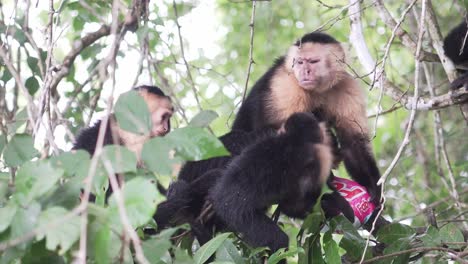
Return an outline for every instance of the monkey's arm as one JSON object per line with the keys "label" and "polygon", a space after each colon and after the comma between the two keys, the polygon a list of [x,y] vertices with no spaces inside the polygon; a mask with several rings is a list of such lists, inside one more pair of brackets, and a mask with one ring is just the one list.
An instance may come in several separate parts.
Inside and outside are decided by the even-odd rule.
{"label": "monkey's arm", "polygon": [[380,202],[381,188],[376,184],[381,176],[372,152],[372,147],[369,138],[364,98],[360,89],[354,81],[348,87],[349,91],[346,93],[339,93],[341,97],[336,101],[341,103],[337,107],[336,124],[335,126],[340,143],[341,153],[346,169],[352,178],[362,185],[366,187],[373,201],[377,206]]}

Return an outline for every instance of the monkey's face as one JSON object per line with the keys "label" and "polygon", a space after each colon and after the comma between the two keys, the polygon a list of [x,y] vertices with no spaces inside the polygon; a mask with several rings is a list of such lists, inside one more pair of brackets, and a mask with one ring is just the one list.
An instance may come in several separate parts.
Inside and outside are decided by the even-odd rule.
{"label": "monkey's face", "polygon": [[173,107],[171,101],[167,97],[163,97],[153,94],[149,93],[144,90],[140,91],[140,93],[143,97],[148,106],[149,110],[151,114],[152,123],[152,127],[150,137],[156,137],[163,136],[170,132],[170,119],[173,113]]}
{"label": "monkey's face", "polygon": [[308,91],[321,93],[333,87],[339,75],[337,72],[341,70],[341,65],[337,65],[337,53],[340,59],[342,54],[341,46],[334,44],[303,43],[300,47],[296,46],[292,46],[289,51],[287,57],[287,65],[297,81],[299,86]]}

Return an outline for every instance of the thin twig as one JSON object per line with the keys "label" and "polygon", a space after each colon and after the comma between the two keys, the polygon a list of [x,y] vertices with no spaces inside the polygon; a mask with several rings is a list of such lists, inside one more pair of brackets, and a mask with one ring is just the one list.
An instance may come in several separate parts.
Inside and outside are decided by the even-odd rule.
{"label": "thin twig", "polygon": [[[125,229],[125,233],[129,236],[130,240],[131,240],[135,250],[135,256],[139,263],[145,264],[149,264],[149,262],[144,255],[143,251],[141,247],[141,242],[137,234],[134,229],[131,225],[126,212],[123,195],[121,191],[111,163],[109,160],[102,158],[103,164],[107,171],[109,180],[118,209],[120,218]],[[121,242],[124,244],[124,241]]]}
{"label": "thin twig", "polygon": [[3,43],[0,47],[0,56],[5,64],[8,70],[14,78],[17,85],[23,93],[28,103],[26,109],[27,109],[28,117],[30,123],[33,130],[33,134],[35,135],[37,134],[36,125],[36,117],[35,113],[37,113],[33,98],[29,93],[28,89],[26,88],[21,76],[9,58],[7,51],[5,48],[7,44]]}
{"label": "thin twig", "polygon": [[192,90],[194,94],[194,97],[197,103],[197,105],[200,111],[202,110],[202,109],[199,98],[198,97],[198,93],[196,89],[194,80],[191,73],[189,64],[188,63],[185,56],[183,40],[182,41],[181,27],[178,21],[179,18],[176,4],[175,0],[173,0],[173,8],[175,15],[175,22],[177,27],[179,43],[181,51],[181,55],[185,65],[187,73],[188,78],[191,85]]}
{"label": "thin twig", "polygon": [[251,68],[254,63],[253,56],[253,45],[255,26],[255,20],[256,4],[256,0],[252,0],[252,10],[250,23],[249,25],[250,29],[249,58],[249,62],[247,71],[247,75],[244,89],[242,98],[242,102],[244,102],[247,93],[250,76],[251,72]]}
{"label": "thin twig", "polygon": [[373,263],[375,263],[380,260],[392,257],[400,256],[403,255],[416,252],[431,251],[441,251],[450,253],[449,258],[459,261],[464,264],[468,263],[466,260],[463,260],[461,254],[455,251],[448,248],[440,247],[417,247],[419,248],[414,248],[393,253],[376,257],[367,260],[362,262],[362,264]]}

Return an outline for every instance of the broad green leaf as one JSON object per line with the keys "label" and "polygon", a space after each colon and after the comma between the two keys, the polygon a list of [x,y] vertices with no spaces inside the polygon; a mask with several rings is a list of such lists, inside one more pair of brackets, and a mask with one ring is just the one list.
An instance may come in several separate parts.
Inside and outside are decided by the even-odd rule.
{"label": "broad green leaf", "polygon": [[134,153],[126,148],[122,146],[118,145],[105,145],[102,151],[101,158],[102,162],[106,161],[110,162],[115,173],[119,173],[132,172],[136,171],[137,159]]}
{"label": "broad green leaf", "polygon": [[212,121],[218,117],[218,114],[215,112],[211,110],[206,110],[200,112],[190,121],[188,125],[190,126],[197,127],[207,127]]}
{"label": "broad green leaf", "polygon": [[27,88],[30,95],[34,95],[37,91],[39,88],[39,83],[35,76],[32,76],[28,78],[25,83],[26,88]]}
{"label": "broad green leaf", "polygon": [[[156,201],[158,193],[156,187],[147,179],[141,177],[137,177],[125,183],[123,190],[125,209],[131,225],[136,228],[148,222],[152,217],[156,209]],[[109,198],[109,209],[111,213],[110,219],[112,219],[113,223],[119,225],[120,221],[120,217],[114,194]]]}
{"label": "broad green leaf", "polygon": [[33,139],[30,135],[24,134],[16,134],[8,143],[4,151],[4,157],[5,161],[8,166],[16,167],[30,160],[38,155],[38,151],[34,148]]}
{"label": "broad green leaf", "polygon": [[150,263],[158,263],[165,254],[167,254],[172,245],[171,236],[176,232],[178,228],[173,228],[164,230],[159,234],[157,236],[153,237],[149,240],[143,241],[142,246],[144,253],[146,257]]}
{"label": "broad green leaf", "polygon": [[181,264],[194,264],[194,262],[195,260],[190,257],[186,251],[178,247],[176,247],[175,249],[174,247],[175,255],[174,263]]}
{"label": "broad green leaf", "polygon": [[104,225],[95,233],[94,242],[95,245],[94,250],[95,258],[97,263],[100,264],[105,264],[110,263],[110,259],[111,259],[109,248],[111,243],[113,243],[111,239],[112,236],[110,227],[108,225]]}
{"label": "broad green leaf", "polygon": [[45,199],[41,199],[41,203],[45,208],[54,207],[62,207],[66,209],[72,210],[79,202],[78,197],[80,197],[81,192],[83,184],[83,179],[73,178],[68,180],[64,183],[58,185],[57,187],[51,195],[47,195]]}
{"label": "broad green leaf", "polygon": [[59,168],[63,168],[65,172],[65,175],[70,176],[75,176],[79,178],[79,179],[83,179],[87,176],[90,164],[90,156],[88,152],[84,150],[76,150],[72,152],[65,152],[51,158],[51,161],[54,166]]}
{"label": "broad green leaf", "polygon": [[324,244],[325,256],[326,262],[329,264],[340,264],[341,262],[341,258],[339,252],[339,248],[336,242],[332,240]]}
{"label": "broad green leaf", "polygon": [[289,257],[292,257],[299,254],[299,252],[303,253],[305,251],[301,248],[292,247],[287,250],[285,249],[281,249],[272,254],[268,259],[268,264],[276,264],[280,262],[280,261]]}
{"label": "broad green leaf", "polygon": [[400,239],[405,238],[409,238],[415,235],[416,233],[414,229],[406,225],[404,225],[397,223],[392,223],[381,228],[378,233],[377,236],[378,241],[383,243],[390,244]]}
{"label": "broad green leaf", "polygon": [[[346,250],[347,254],[353,261],[357,261],[361,259],[362,254],[364,251],[366,244],[366,240],[361,237],[352,223],[350,223],[344,216],[340,215],[335,217],[331,220],[336,227],[336,229],[341,231],[344,235],[339,245],[342,248]],[[365,259],[369,258],[373,254],[371,254],[370,250],[367,250]]]}
{"label": "broad green leaf", "polygon": [[121,95],[117,101],[115,107],[115,115],[120,128],[129,132],[140,135],[149,135],[151,130],[152,125],[151,116],[147,105],[142,96],[139,95],[138,92],[132,90]]}
{"label": "broad green leaf", "polygon": [[429,226],[426,232],[426,233],[421,239],[424,244],[424,246],[428,247],[432,247],[441,246],[442,241],[438,229],[433,226]]}
{"label": "broad green leaf", "polygon": [[28,203],[34,199],[40,197],[52,189],[57,187],[56,184],[59,179],[63,176],[64,172],[63,170],[58,168],[54,168],[50,163],[50,161],[44,160],[40,160],[36,162],[29,162],[24,165],[18,170],[16,180],[16,191],[14,195],[18,202],[24,204]]}
{"label": "broad green leaf", "polygon": [[[99,44],[95,44],[85,48],[80,54],[82,56],[83,60],[86,60],[90,58],[95,58],[102,50],[104,46]],[[79,24],[80,23],[83,23],[79,17],[78,15],[78,19],[73,19],[73,25],[75,26],[75,20],[77,20]],[[77,26],[83,26],[81,25],[76,25]]]}
{"label": "broad green leaf", "polygon": [[[11,231],[9,236],[13,239],[21,237],[26,234],[30,233],[37,225],[38,217],[41,212],[41,208],[40,204],[34,202],[24,207],[19,207],[16,211],[16,213],[11,222],[10,229]],[[24,249],[28,244],[22,244],[18,246]]]}
{"label": "broad green leaf", "polygon": [[227,238],[223,243],[221,247],[217,250],[216,255],[216,260],[219,261],[226,261],[237,264],[244,264],[246,261],[241,255],[239,251],[231,240],[231,239]]}
{"label": "broad green leaf", "polygon": [[46,248],[52,251],[59,249],[59,254],[63,254],[70,249],[73,244],[79,239],[80,233],[80,220],[79,216],[73,216],[59,224],[54,225],[53,227],[47,226],[62,218],[70,212],[65,209],[60,207],[53,207],[42,212],[39,218],[39,232],[37,235],[37,239],[40,240],[46,237]]}
{"label": "broad green leaf", "polygon": [[3,67],[3,74],[1,78],[0,79],[1,80],[5,82],[5,83],[11,79],[12,79],[12,76],[9,70],[5,67]]}
{"label": "broad green leaf", "polygon": [[169,139],[175,144],[176,148],[176,154],[183,158],[185,160],[190,160],[190,161],[207,159],[212,157],[229,155],[229,152],[225,148],[221,141],[216,137],[205,130],[201,128],[195,127],[187,127],[179,129],[173,131],[173,132],[166,136]]}
{"label": "broad green leaf", "polygon": [[5,146],[7,143],[6,135],[0,134],[0,155],[1,155],[3,151]]}
{"label": "broad green leaf", "polygon": [[340,257],[338,244],[333,240],[332,231],[331,229],[324,234],[323,239],[324,248],[325,254],[325,259],[328,264],[333,264],[335,263],[340,264],[341,262],[341,257]]}
{"label": "broad green leaf", "polygon": [[2,208],[0,208],[0,216],[1,214],[0,221],[0,233],[6,230],[10,225],[15,215],[18,208],[17,205],[11,203]]}
{"label": "broad green leaf", "polygon": [[208,260],[218,249],[228,237],[232,233],[224,233],[219,235],[218,235],[212,239],[204,245],[198,249],[194,256],[194,262],[197,264],[201,264]]}
{"label": "broad green leaf", "polygon": [[[411,239],[407,238],[402,238],[395,241],[389,245],[385,248],[384,253],[385,255],[388,254],[399,252],[410,248],[410,243]],[[399,255],[394,257],[385,259],[384,261],[385,263],[400,264],[404,264],[409,263],[409,260],[410,254],[402,254],[404,255]]]}
{"label": "broad green leaf", "polygon": [[324,219],[323,215],[319,212],[314,212],[310,214],[309,214],[304,221],[301,227],[302,230],[306,230],[308,234],[309,233],[313,233],[314,234],[320,231],[322,224],[322,223]]}
{"label": "broad green leaf", "polygon": [[[35,76],[36,75],[41,76],[40,68],[39,68],[38,64],[39,60],[37,58],[29,56],[27,59],[27,63],[29,67]],[[31,91],[30,90],[30,94],[33,94],[35,93],[31,93]],[[29,86],[28,89],[29,91]]]}
{"label": "broad green leaf", "polygon": [[171,141],[167,139],[167,137],[162,138],[160,137],[156,137],[145,143],[141,154],[141,158],[148,169],[162,175],[168,175],[172,173],[172,164],[176,163],[176,160],[170,158],[170,152],[173,147]]}
{"label": "broad green leaf", "polygon": [[14,39],[19,42],[19,43],[22,47],[27,41],[27,38],[22,29],[18,27],[15,27],[16,30],[14,32]]}
{"label": "broad green leaf", "polygon": [[5,203],[7,201],[10,190],[9,181],[10,183],[10,174],[5,172],[0,172],[0,204]]}
{"label": "broad green leaf", "polygon": [[441,228],[440,228],[439,232],[442,243],[444,243],[448,242],[447,246],[451,248],[460,248],[460,245],[456,245],[452,244],[452,245],[449,243],[460,243],[464,242],[464,238],[462,233],[458,227],[454,224],[453,223],[449,223]]}
{"label": "broad green leaf", "polygon": [[24,131],[20,131],[19,129],[25,127],[23,128],[27,127],[25,125],[28,120],[28,115],[27,108],[25,107],[17,111],[16,115],[15,116],[14,122],[7,125],[8,126],[8,130],[10,134],[15,133],[24,133],[25,129],[21,129]]}

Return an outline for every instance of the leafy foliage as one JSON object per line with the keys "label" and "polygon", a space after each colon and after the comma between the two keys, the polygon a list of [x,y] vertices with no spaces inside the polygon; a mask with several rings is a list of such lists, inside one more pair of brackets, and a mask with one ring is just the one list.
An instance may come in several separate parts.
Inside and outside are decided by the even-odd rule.
{"label": "leafy foliage", "polygon": [[[286,258],[290,264],[359,262],[365,250],[364,259],[384,263],[407,263],[430,248],[432,253],[423,257],[421,263],[444,263],[466,249],[466,215],[468,166],[465,122],[457,106],[439,110],[443,122],[438,127],[434,110],[419,112],[411,134],[411,140],[385,186],[386,203],[383,217],[390,219],[405,219],[380,228],[375,236],[358,230],[342,216],[326,221],[318,205],[305,220],[291,220],[282,216],[279,223],[291,239],[289,249],[270,253],[264,248],[251,248],[232,233],[220,233],[205,245],[199,246],[186,226],[167,229],[156,235],[146,236],[142,230],[156,226],[152,218],[158,204],[166,198],[157,191],[156,182],[167,186],[183,162],[229,154],[215,135],[221,135],[228,130],[246,87],[250,87],[300,35],[317,29],[324,30],[343,43],[349,54],[348,67],[367,92],[369,114],[391,110],[369,120],[375,130],[372,142],[381,172],[388,167],[403,139],[409,112],[393,99],[381,96],[378,87],[373,87],[349,43],[349,1],[257,1],[253,45],[253,57],[249,58],[251,1],[220,1],[211,3],[187,1],[150,1],[147,9],[141,10],[135,30],[125,27],[135,9],[131,4],[144,1],[121,1],[116,24],[109,23],[113,10],[112,1],[97,0],[71,1],[52,1],[54,13],[45,1],[38,1],[39,7],[14,0],[0,5],[1,64],[0,73],[0,263],[72,263],[80,247],[82,210],[80,197],[92,175],[91,190],[97,200],[87,206],[87,262],[92,263],[132,263],[136,262],[135,249],[124,234],[120,209],[114,193],[106,202],[109,173],[119,173],[118,178],[124,181],[122,188],[123,204],[129,221],[140,237],[143,252],[149,263],[203,263],[213,257],[217,263],[277,263]],[[79,129],[96,121],[108,106],[114,72],[117,101],[113,110],[119,125],[126,131],[148,136],[151,126],[151,118],[145,103],[130,87],[138,83],[155,83],[170,95],[176,108],[173,132],[162,138],[154,138],[145,143],[140,157],[122,146],[105,146],[96,158],[97,162],[84,150],[68,151]],[[414,52],[397,35],[389,49],[385,70],[386,78],[407,94],[412,94],[414,83]],[[380,64],[393,30],[385,24],[375,4],[363,1],[361,13],[365,40],[372,55]],[[439,62],[423,62],[425,77],[420,80],[422,97],[431,98],[430,86],[434,86],[436,95],[448,93],[447,78]],[[443,36],[459,21],[466,2],[432,1]],[[413,41],[417,39],[419,3],[402,22],[402,27]],[[385,6],[395,19],[407,8],[400,1],[384,1]],[[427,224],[425,213],[433,209],[438,227]],[[422,46],[424,51],[436,54],[427,33]],[[245,84],[247,67],[251,58],[254,62],[249,83]],[[111,27],[116,25],[122,38],[111,36]],[[109,63],[113,54],[116,59],[115,71]],[[341,176],[347,174],[342,165],[336,173]],[[31,127],[30,118],[36,119],[37,127]],[[115,39],[120,40],[114,52]],[[52,39],[47,35],[52,26]],[[372,239],[366,249],[368,236]],[[50,85],[58,79],[58,86]]]}

